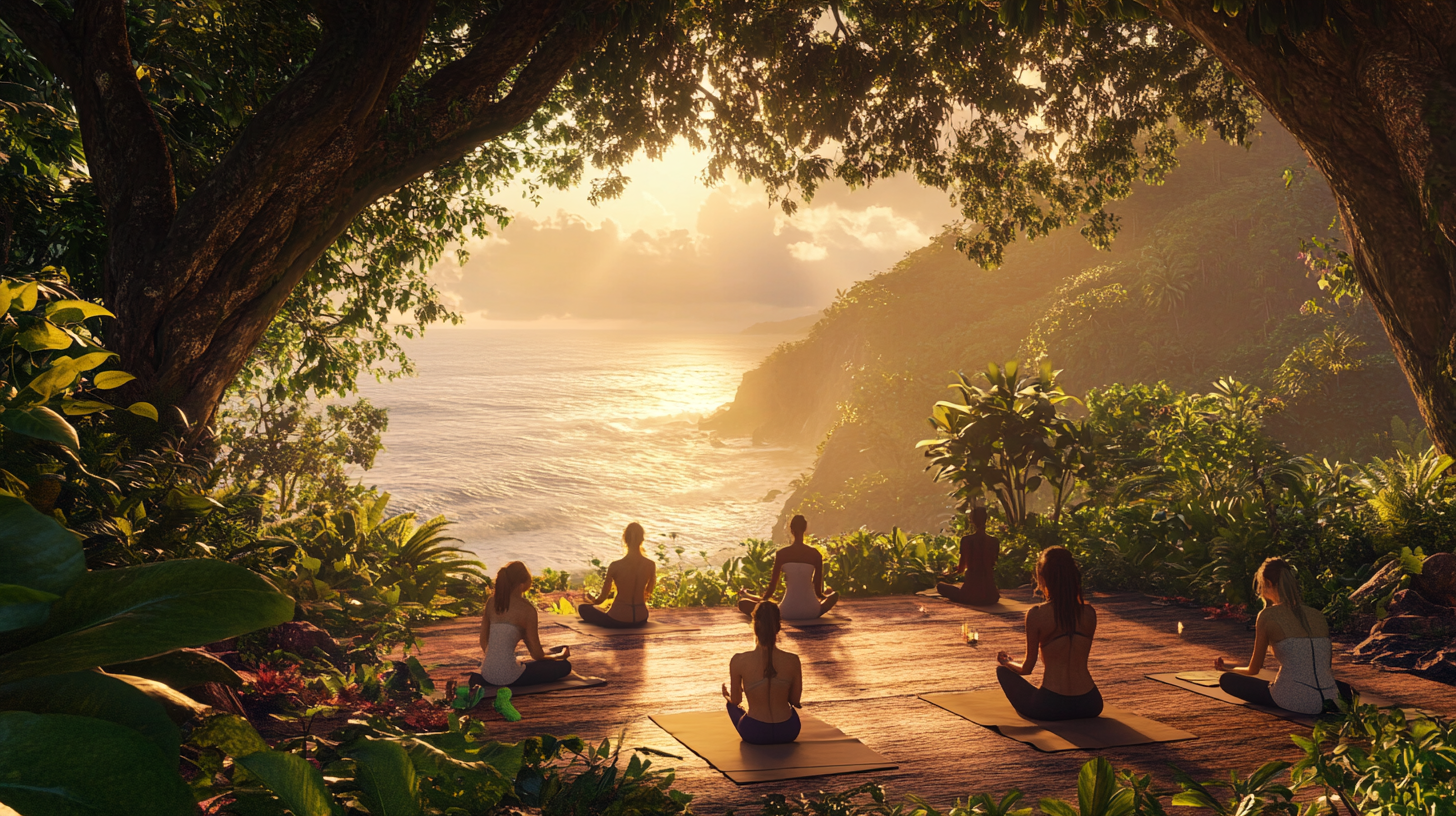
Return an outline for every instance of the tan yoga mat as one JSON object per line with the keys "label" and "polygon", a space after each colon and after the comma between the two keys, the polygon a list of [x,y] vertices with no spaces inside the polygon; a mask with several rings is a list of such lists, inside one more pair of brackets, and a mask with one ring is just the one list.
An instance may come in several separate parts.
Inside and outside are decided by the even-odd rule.
{"label": "tan yoga mat", "polygon": [[799,629],[832,625],[842,625],[850,623],[852,618],[831,612],[817,618],[803,619],[789,619],[785,618],[781,621],[783,626]]}
{"label": "tan yoga mat", "polygon": [[741,784],[891,769],[899,767],[862,743],[810,714],[800,711],[801,731],[796,742],[779,745],[755,745],[743,742],[724,709],[720,708],[712,711],[651,715],[653,721],[686,747],[736,783]]}
{"label": "tan yoga mat", "polygon": [[1018,714],[999,688],[979,691],[927,694],[919,695],[922,699],[981,726],[994,729],[1003,735],[1046,752],[1094,749],[1195,739],[1196,735],[1132,713],[1106,703],[1102,715],[1095,718],[1055,721],[1032,721]]}
{"label": "tan yoga mat", "polygon": [[[1224,692],[1218,685],[1217,676],[1222,672],[1210,671],[1155,674],[1146,675],[1150,679],[1177,687],[1222,702],[1255,710],[1312,728],[1318,720],[1319,716],[1299,713],[1280,708],[1251,703]],[[1362,704],[1373,705],[1383,709],[1400,707],[1411,717],[1438,716],[1431,712],[1403,705],[1378,695],[1361,692],[1357,687],[1356,692]],[[1274,671],[1266,669],[1260,672],[1260,678],[1272,681],[1277,675]],[[1207,680],[1207,675],[1215,675],[1211,684]]]}
{"label": "tan yoga mat", "polygon": [[939,594],[935,587],[915,593],[920,597],[930,598],[946,602],[956,606],[994,614],[1023,614],[1036,605],[1011,599],[1003,595],[996,604],[988,605],[970,605],[952,601]]}
{"label": "tan yoga mat", "polygon": [[[598,677],[584,676],[574,672],[565,678],[547,683],[511,687],[512,697],[545,693],[564,690],[588,688],[603,686],[607,684],[606,680]],[[500,687],[492,685],[484,685],[487,693],[481,704],[488,705]]]}
{"label": "tan yoga mat", "polygon": [[588,623],[575,616],[549,614],[540,616],[543,622],[555,624],[594,637],[619,637],[642,636],[700,631],[700,627],[696,626],[666,623],[650,618],[646,624],[639,627],[619,629],[599,626]]}

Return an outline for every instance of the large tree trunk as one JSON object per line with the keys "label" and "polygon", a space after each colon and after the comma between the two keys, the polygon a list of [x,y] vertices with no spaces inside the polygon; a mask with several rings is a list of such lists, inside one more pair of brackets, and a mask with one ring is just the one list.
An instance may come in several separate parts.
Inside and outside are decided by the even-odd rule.
{"label": "large tree trunk", "polygon": [[77,0],[71,19],[58,20],[32,0],[0,0],[0,17],[73,92],[88,163],[106,214],[109,242],[105,265],[106,303],[119,319],[109,341],[147,399],[178,408],[198,427],[203,427],[297,284],[366,207],[431,171],[512,130],[536,112],[576,61],[597,47],[614,25],[616,0],[536,0],[505,5],[482,24],[468,54],[436,70],[401,111],[395,94],[417,57],[436,9],[433,0],[321,0],[315,5],[323,36],[309,63],[253,118],[224,157],[187,200],[177,203],[170,150],[134,72],[123,0]]}
{"label": "large tree trunk", "polygon": [[1261,45],[1250,42],[1244,16],[1236,19],[1211,11],[1209,0],[1162,0],[1157,13],[1217,54],[1261,100],[1267,109],[1296,138],[1331,185],[1359,279],[1381,319],[1437,447],[1448,455],[1456,452],[1456,230],[1456,67],[1448,61],[1456,40],[1456,19],[1447,0],[1403,0],[1385,3],[1384,22],[1352,8],[1344,38],[1326,28],[1293,37],[1282,55],[1270,36]]}

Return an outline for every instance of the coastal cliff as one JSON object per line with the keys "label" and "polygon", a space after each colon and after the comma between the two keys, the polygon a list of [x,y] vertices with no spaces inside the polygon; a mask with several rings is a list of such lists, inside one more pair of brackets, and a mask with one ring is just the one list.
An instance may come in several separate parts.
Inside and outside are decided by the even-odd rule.
{"label": "coastal cliff", "polygon": [[1362,365],[1313,398],[1291,399],[1288,411],[1270,421],[1271,430],[1297,449],[1346,456],[1377,442],[1393,416],[1415,418],[1416,406],[1369,306],[1332,316],[1302,313],[1301,304],[1319,293],[1297,255],[1303,238],[1329,235],[1334,209],[1327,187],[1286,132],[1274,128],[1245,150],[1219,143],[1190,145],[1162,186],[1141,186],[1115,209],[1123,229],[1109,251],[1096,251],[1073,230],[1064,229],[1037,242],[1012,245],[1001,268],[987,272],[966,259],[946,236],[908,255],[893,268],[842,292],[804,339],[783,344],[743,378],[733,402],[702,422],[702,428],[767,444],[818,447],[814,470],[795,483],[774,533],[780,539],[792,513],[809,514],[813,533],[827,535],[858,529],[942,530],[952,517],[946,486],[933,483],[914,444],[931,433],[925,419],[958,371],[977,372],[993,361],[1051,359],[1074,395],[1107,383],[1166,380],[1177,388],[1204,392],[1218,376],[1235,376],[1277,394],[1276,372],[1292,352],[1334,324],[1364,344]]}

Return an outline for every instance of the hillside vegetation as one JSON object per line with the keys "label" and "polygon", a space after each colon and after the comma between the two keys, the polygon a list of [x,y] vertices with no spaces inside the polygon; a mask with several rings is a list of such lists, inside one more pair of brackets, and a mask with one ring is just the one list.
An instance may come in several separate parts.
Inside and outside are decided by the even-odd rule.
{"label": "hillside vegetation", "polygon": [[1072,230],[1011,248],[1003,266],[990,272],[973,265],[945,239],[910,254],[892,269],[844,291],[806,338],[781,346],[744,378],[734,401],[704,425],[725,434],[750,436],[763,443],[820,446],[815,468],[797,483],[783,514],[809,513],[820,535],[865,528],[939,530],[952,518],[947,488],[933,482],[914,443],[932,434],[925,418],[960,370],[973,375],[994,360],[1052,361],[1070,394],[1113,383],[1166,381],[1175,391],[1204,392],[1220,377],[1234,377],[1276,396],[1282,408],[1265,421],[1272,435],[1296,452],[1347,459],[1385,453],[1392,418],[1413,419],[1416,405],[1371,308],[1324,296],[1300,256],[1302,239],[1330,240],[1334,208],[1327,186],[1286,133],[1272,128],[1248,150],[1217,143],[1190,147],[1163,186],[1143,186],[1119,208],[1123,230],[1110,251],[1096,251]]}

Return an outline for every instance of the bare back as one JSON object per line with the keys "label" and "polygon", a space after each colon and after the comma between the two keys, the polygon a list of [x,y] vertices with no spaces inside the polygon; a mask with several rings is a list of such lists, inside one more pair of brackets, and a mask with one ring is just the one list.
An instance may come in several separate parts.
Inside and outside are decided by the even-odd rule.
{"label": "bare back", "polygon": [[774,723],[786,721],[792,713],[791,704],[799,705],[802,689],[802,673],[800,657],[775,647],[773,651],[774,678],[764,678],[764,653],[759,649],[735,654],[729,663],[734,703],[740,698],[746,698],[749,716],[763,723]]}
{"label": "bare back", "polygon": [[1083,604],[1078,617],[1076,631],[1067,633],[1058,628],[1051,603],[1043,603],[1028,611],[1026,620],[1028,656],[1040,650],[1044,663],[1042,687],[1050,691],[1067,696],[1075,696],[1088,693],[1096,687],[1089,670],[1088,663],[1097,625],[1097,613],[1090,604]]}
{"label": "bare back", "polygon": [[647,603],[655,585],[656,562],[638,553],[631,553],[609,565],[605,581],[604,595],[608,585],[615,588],[615,599],[606,614],[619,621],[637,623],[648,619]]}

